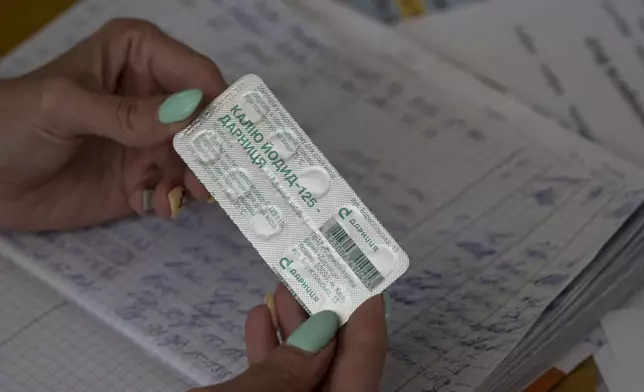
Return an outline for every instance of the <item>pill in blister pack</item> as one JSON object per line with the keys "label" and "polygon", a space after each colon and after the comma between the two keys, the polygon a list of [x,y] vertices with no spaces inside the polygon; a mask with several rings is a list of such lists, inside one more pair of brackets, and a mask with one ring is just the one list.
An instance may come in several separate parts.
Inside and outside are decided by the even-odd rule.
{"label": "pill in blister pack", "polygon": [[236,82],[216,99],[187,127],[174,138],[174,148],[186,163],[309,314],[330,309],[339,315],[342,323],[346,322],[353,311],[368,298],[380,293],[405,272],[409,263],[408,256],[384,228],[257,75],[246,75]]}

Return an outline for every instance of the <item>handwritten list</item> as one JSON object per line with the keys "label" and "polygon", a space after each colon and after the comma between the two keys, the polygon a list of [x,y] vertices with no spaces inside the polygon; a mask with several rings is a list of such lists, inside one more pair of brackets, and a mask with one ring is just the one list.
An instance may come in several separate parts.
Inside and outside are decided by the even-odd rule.
{"label": "handwritten list", "polygon": [[[473,391],[514,348],[551,302],[584,269],[642,200],[641,182],[591,168],[558,155],[495,124],[468,117],[427,82],[408,78],[363,54],[357,56],[280,3],[266,0],[159,1],[154,12],[141,1],[87,1],[79,5],[45,33],[0,63],[0,75],[16,75],[51,58],[114,16],[142,16],[160,25],[164,30],[215,60],[229,82],[249,72],[259,74],[374,213],[411,256],[410,270],[388,290],[395,304],[390,327],[390,348],[382,389],[389,391]],[[278,280],[222,210],[215,206],[194,204],[172,222],[151,217],[130,218],[90,230],[30,235],[3,232],[4,251],[21,265],[76,300],[81,305],[198,383],[212,383],[227,379],[246,369],[243,329],[246,314]]]}

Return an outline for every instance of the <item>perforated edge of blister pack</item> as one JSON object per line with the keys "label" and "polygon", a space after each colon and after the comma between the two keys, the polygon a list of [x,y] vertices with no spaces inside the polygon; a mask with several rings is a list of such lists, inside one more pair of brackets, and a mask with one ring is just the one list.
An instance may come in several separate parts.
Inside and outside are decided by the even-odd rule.
{"label": "perforated edge of blister pack", "polygon": [[174,138],[174,148],[276,274],[309,314],[328,309],[337,312],[343,324],[362,302],[384,290],[407,270],[409,263],[408,256],[374,216],[259,77],[253,74],[242,77],[206,107],[195,120]]}

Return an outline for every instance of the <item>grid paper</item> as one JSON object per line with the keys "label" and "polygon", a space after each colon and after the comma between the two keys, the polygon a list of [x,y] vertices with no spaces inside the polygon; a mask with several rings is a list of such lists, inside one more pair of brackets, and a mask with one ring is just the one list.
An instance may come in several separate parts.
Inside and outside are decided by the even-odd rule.
{"label": "grid paper", "polygon": [[0,346],[9,340],[32,322],[46,314],[65,301],[57,295],[52,295],[52,290],[39,281],[29,276],[19,269],[15,268],[7,268],[3,270],[0,263]]}
{"label": "grid paper", "polygon": [[[175,372],[147,356],[140,348],[74,305],[66,302],[52,290],[33,277],[18,269],[10,267],[0,274],[0,334],[3,338],[0,342],[0,392],[48,391],[53,392],[183,392],[192,386]],[[6,261],[0,261],[0,266],[8,265]]]}

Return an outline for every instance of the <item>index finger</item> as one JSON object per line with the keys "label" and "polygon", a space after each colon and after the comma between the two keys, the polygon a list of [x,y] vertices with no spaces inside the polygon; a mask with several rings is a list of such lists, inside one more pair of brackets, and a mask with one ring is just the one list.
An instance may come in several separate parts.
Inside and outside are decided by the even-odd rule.
{"label": "index finger", "polygon": [[357,392],[378,390],[379,385],[382,375],[387,349],[387,328],[385,316],[384,301],[382,295],[377,295],[364,302],[351,316],[349,320],[339,333],[337,350],[335,359],[323,390],[338,392],[345,391]]}
{"label": "index finger", "polygon": [[[201,89],[209,100],[213,100],[217,96],[226,88],[226,84],[219,70],[213,61],[184,44],[167,35],[152,23],[138,20],[126,19],[122,19],[111,22],[106,28],[108,35],[113,34],[117,38],[109,40],[110,52],[127,53],[125,59],[120,59],[117,55],[105,61],[123,61],[137,73],[148,73],[161,88],[168,92],[175,92],[193,88]],[[110,64],[113,68],[117,69],[125,64]],[[120,50],[124,47],[129,49],[126,51]]]}

